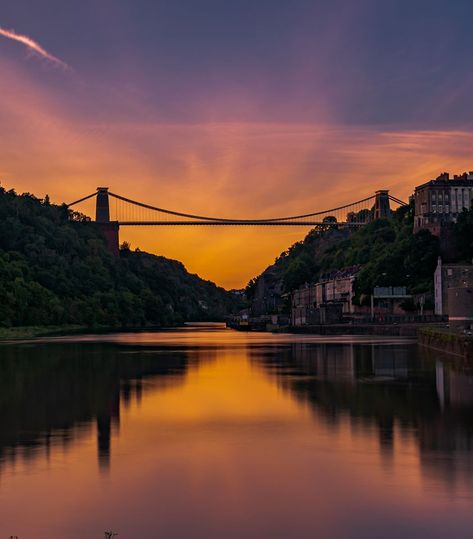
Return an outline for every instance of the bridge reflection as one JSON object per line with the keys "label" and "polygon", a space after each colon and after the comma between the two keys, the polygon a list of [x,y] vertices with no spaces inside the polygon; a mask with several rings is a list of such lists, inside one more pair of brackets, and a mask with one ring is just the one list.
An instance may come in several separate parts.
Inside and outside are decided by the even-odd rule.
{"label": "bridge reflection", "polygon": [[[302,343],[292,344],[282,341],[278,345],[248,344],[238,349],[255,367],[262,369],[270,383],[275,383],[283,392],[310,409],[317,421],[322,420],[328,429],[337,430],[348,420],[353,429],[377,434],[380,451],[387,466],[400,436],[414,440],[419,453],[421,467],[427,478],[435,478],[452,487],[464,482],[473,489],[473,371],[471,366],[453,364],[412,345]],[[3,347],[0,359],[0,415],[2,422],[0,433],[0,471],[19,459],[33,461],[59,447],[65,450],[96,431],[97,458],[101,470],[106,471],[110,464],[112,435],[119,435],[121,412],[160,391],[172,390],[185,383],[189,370],[219,357],[219,349],[207,346],[144,346],[84,343]]]}
{"label": "bridge reflection", "polygon": [[68,448],[85,435],[90,435],[91,430],[96,424],[98,462],[102,470],[106,470],[110,464],[111,441],[112,431],[119,431],[121,403],[126,408],[134,401],[139,403],[147,391],[181,383],[187,370],[188,360],[185,351],[167,354],[155,349],[120,347],[116,345],[57,345],[35,345],[33,354],[29,346],[2,347],[0,362],[0,415],[2,422],[0,433],[0,469],[20,456],[26,460],[33,460],[43,451],[49,454],[52,445]]}

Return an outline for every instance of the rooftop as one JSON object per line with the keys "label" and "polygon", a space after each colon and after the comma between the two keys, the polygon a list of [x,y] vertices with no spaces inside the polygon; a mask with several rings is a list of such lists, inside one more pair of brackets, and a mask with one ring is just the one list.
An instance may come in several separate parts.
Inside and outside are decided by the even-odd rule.
{"label": "rooftop", "polygon": [[344,268],[327,273],[320,276],[319,282],[323,282],[340,279],[346,278],[353,277],[357,275],[361,269],[361,265],[356,265]]}
{"label": "rooftop", "polygon": [[441,174],[435,179],[429,181],[416,187],[416,191],[423,188],[430,186],[435,187],[435,186],[442,187],[449,186],[447,187],[462,186],[473,186],[473,171],[469,171],[459,175],[455,175],[451,179],[449,173],[445,172]]}

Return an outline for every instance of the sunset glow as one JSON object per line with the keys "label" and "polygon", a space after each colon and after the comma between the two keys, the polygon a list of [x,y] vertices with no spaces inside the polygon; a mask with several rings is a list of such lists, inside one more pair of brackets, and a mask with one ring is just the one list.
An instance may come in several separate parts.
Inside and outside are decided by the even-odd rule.
{"label": "sunset glow", "polygon": [[472,0],[80,0],[0,0],[0,539],[168,538],[173,539],[446,539],[471,539],[473,476],[473,149]]}
{"label": "sunset glow", "polygon": [[[424,51],[410,22],[404,21],[407,42],[418,45],[419,64],[411,65],[407,49],[392,57],[392,43],[382,44],[383,52],[371,51],[370,61],[364,67],[354,53],[341,51],[352,41],[365,50],[371,39],[357,32],[372,5],[366,0],[356,9],[314,8],[306,1],[297,16],[282,8],[274,23],[281,26],[281,38],[271,52],[257,38],[264,13],[258,7],[250,20],[233,20],[225,14],[228,36],[214,49],[221,35],[217,25],[222,12],[217,8],[212,20],[195,19],[192,24],[176,9],[152,8],[156,29],[146,22],[137,8],[109,3],[98,10],[87,1],[82,14],[58,12],[61,27],[37,11],[19,26],[15,7],[5,8],[0,33],[8,39],[0,41],[0,118],[1,122],[0,177],[3,186],[43,197],[47,192],[54,202],[70,202],[104,184],[117,193],[163,207],[191,213],[257,218],[320,210],[361,198],[383,187],[406,201],[415,185],[446,170],[470,170],[473,141],[470,112],[458,109],[467,98],[471,80],[440,85],[431,69],[430,55],[438,51],[439,70],[444,60],[440,54],[443,38],[439,36],[432,51]],[[181,228],[121,229],[121,238],[138,248],[183,261],[188,269],[229,288],[243,286],[293,242],[303,238],[307,229],[232,228]],[[75,71],[51,70],[46,63],[31,63],[8,42],[13,39],[60,66],[66,57]],[[377,61],[382,53],[393,61],[388,70],[394,73],[388,86],[378,83]],[[324,30],[313,36],[310,20],[324,21]],[[177,35],[166,35],[163,18],[178,27]],[[383,22],[388,36],[400,15],[396,13],[393,21]],[[85,40],[76,46],[86,24],[90,26]],[[248,25],[245,41],[238,38],[243,24]],[[283,68],[290,74],[290,81],[279,79]],[[99,29],[113,19],[106,35]],[[433,22],[442,14],[432,9]],[[187,31],[193,39],[179,40]],[[38,36],[41,46],[26,35]],[[257,70],[254,55],[263,67]],[[363,117],[360,109],[370,107]],[[407,98],[405,85],[412,89]],[[18,33],[4,29],[15,27]]]}

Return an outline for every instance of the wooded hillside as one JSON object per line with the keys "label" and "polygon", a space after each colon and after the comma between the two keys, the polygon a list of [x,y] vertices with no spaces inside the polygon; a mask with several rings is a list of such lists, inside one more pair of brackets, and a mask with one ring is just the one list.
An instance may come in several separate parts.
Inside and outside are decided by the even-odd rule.
{"label": "wooded hillside", "polygon": [[41,200],[29,194],[18,195],[0,188],[0,325],[5,327],[29,325],[57,325],[68,324],[117,326],[138,325],[172,325],[191,320],[219,320],[237,306],[234,296],[210,282],[188,273],[182,263],[146,253],[122,249],[118,260],[107,251],[99,228],[80,214],[70,212],[65,205],[50,205],[48,198]]}

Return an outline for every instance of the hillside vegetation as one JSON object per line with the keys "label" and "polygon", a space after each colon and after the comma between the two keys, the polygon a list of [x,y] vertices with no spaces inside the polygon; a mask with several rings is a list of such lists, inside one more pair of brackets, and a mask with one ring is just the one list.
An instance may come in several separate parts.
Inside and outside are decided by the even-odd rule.
{"label": "hillside vegetation", "polygon": [[[430,292],[433,286],[433,276],[440,250],[439,239],[425,230],[413,235],[413,207],[405,206],[395,211],[391,219],[379,219],[358,230],[351,231],[344,229],[328,228],[324,230],[313,229],[302,241],[295,244],[277,258],[274,265],[248,284],[247,293],[250,299],[264,295],[260,282],[265,280],[266,274],[270,275],[273,289],[275,277],[279,282],[281,292],[290,292],[305,283],[318,281],[323,275],[332,271],[353,266],[362,266],[356,282],[356,302],[365,302],[375,286],[407,286],[412,294]],[[463,234],[466,238],[473,230],[471,217],[465,212],[456,228],[457,234],[462,226]],[[464,257],[471,251],[472,236],[470,236],[470,251],[466,247]]]}
{"label": "hillside vegetation", "polygon": [[72,213],[64,206],[50,205],[48,198],[40,200],[29,194],[18,195],[0,188],[0,326],[7,327],[29,325],[62,325],[66,324],[118,326],[137,325],[172,325],[191,320],[218,320],[235,308],[235,300],[232,294],[210,282],[188,273],[182,263],[125,248],[121,250],[119,259],[113,257],[106,249],[102,234],[96,225],[78,213]]}

